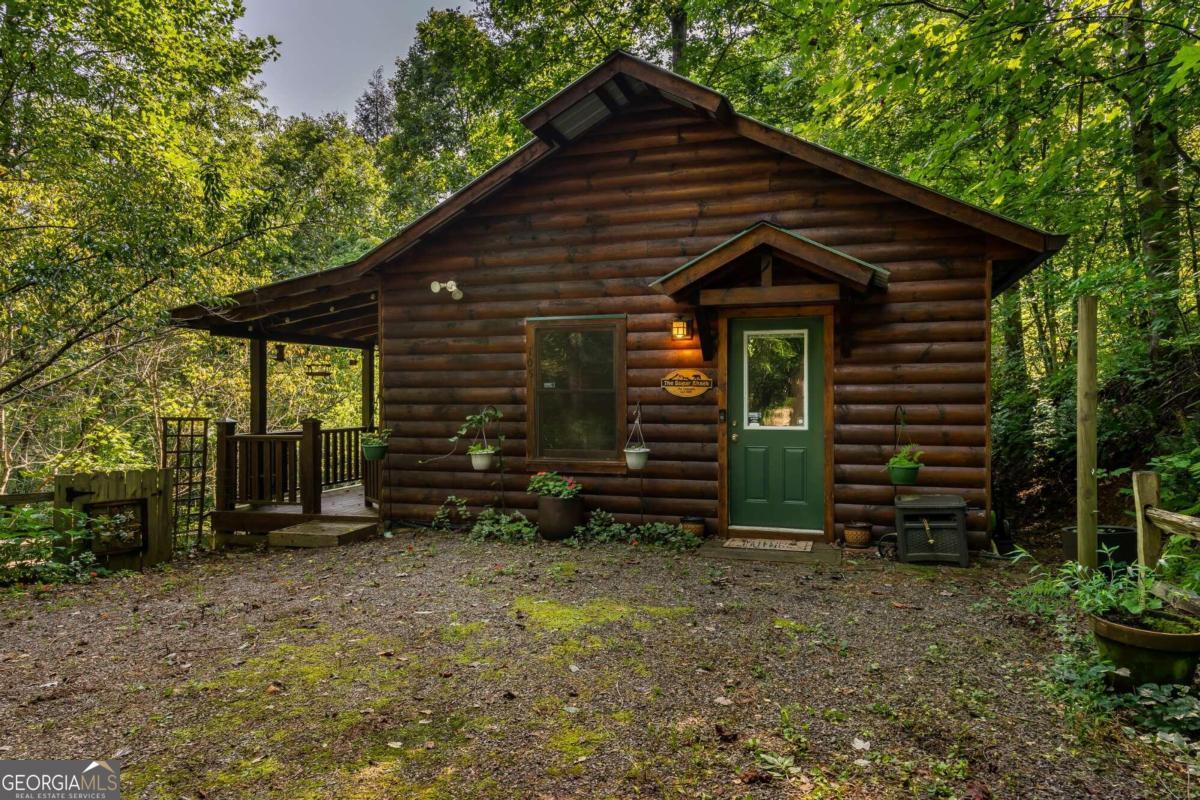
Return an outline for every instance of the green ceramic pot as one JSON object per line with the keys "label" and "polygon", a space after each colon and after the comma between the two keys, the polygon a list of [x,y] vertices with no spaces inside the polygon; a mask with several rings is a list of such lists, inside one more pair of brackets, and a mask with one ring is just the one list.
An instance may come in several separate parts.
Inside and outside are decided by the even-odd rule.
{"label": "green ceramic pot", "polygon": [[378,444],[374,445],[362,444],[362,450],[364,459],[370,461],[378,461],[383,460],[387,453],[388,448],[388,444]]}
{"label": "green ceramic pot", "polygon": [[916,485],[919,473],[920,465],[910,466],[894,466],[890,465],[887,467],[892,485]]}
{"label": "green ceramic pot", "polygon": [[1129,676],[1111,676],[1112,682],[1124,688],[1132,688],[1146,683],[1192,685],[1200,657],[1200,633],[1164,633],[1122,624],[1096,616],[1091,616],[1092,629],[1100,654],[1119,668],[1128,670]]}

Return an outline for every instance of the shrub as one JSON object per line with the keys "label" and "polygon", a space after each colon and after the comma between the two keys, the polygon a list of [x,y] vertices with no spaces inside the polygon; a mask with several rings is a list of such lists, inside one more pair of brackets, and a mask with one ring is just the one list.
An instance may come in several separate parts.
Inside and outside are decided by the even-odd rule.
{"label": "shrub", "polygon": [[450,494],[443,502],[435,514],[431,523],[431,527],[436,530],[450,530],[467,526],[471,521],[466,500]]}
{"label": "shrub", "polygon": [[679,525],[662,522],[652,522],[639,526],[634,532],[630,543],[645,545],[678,551],[694,549],[702,545],[702,539],[688,532]]}
{"label": "shrub", "polygon": [[503,513],[489,507],[479,514],[467,538],[473,542],[496,541],[511,543],[527,543],[535,541],[537,537],[537,527],[519,512]]}
{"label": "shrub", "polygon": [[86,581],[95,570],[95,557],[87,546],[91,537],[86,518],[80,515],[62,511],[69,523],[67,529],[60,531],[54,527],[54,510],[44,504],[0,510],[0,585],[37,582],[54,583]]}
{"label": "shrub", "polygon": [[574,478],[561,476],[556,472],[549,472],[543,471],[532,476],[528,485],[527,492],[535,495],[562,498],[572,498],[580,494],[583,488]]}
{"label": "shrub", "polygon": [[574,536],[569,540],[569,544],[578,545],[593,543],[599,544],[615,542],[628,542],[630,537],[630,526],[624,523],[618,522],[612,514],[602,509],[597,509],[591,512],[585,524],[576,527]]}

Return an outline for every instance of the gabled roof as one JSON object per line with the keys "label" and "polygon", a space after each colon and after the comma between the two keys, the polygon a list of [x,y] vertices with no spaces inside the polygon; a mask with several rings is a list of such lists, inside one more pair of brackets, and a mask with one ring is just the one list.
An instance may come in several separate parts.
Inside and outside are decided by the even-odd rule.
{"label": "gabled roof", "polygon": [[1013,257],[1013,268],[1023,274],[1065,244],[1067,237],[1048,233],[955,198],[813,143],[735,112],[724,95],[618,49],[592,70],[522,117],[522,122],[539,138],[528,144],[424,215],[392,238],[351,265],[359,273],[372,269],[409,248],[568,142],[581,137],[637,97],[653,94],[684,108],[693,109],[732,126],[735,131],[749,139],[978,230],[1027,252]]}
{"label": "gabled roof", "polygon": [[740,257],[758,248],[766,246],[780,253],[809,265],[820,276],[862,292],[872,287],[886,288],[889,271],[765,221],[750,227],[652,282],[651,285],[672,296],[677,297],[707,277],[727,266]]}
{"label": "gabled roof", "polygon": [[[402,255],[477,204],[640,97],[655,97],[704,115],[751,140],[984,233],[993,257],[993,294],[1002,291],[1066,244],[1066,236],[1051,234],[974,205],[956,199],[886,171],[835,152],[735,112],[727,98],[717,92],[618,49],[589,72],[522,117],[522,121],[536,137],[401,230],[398,234],[346,265],[236,295],[232,306],[217,308],[190,306],[172,311],[175,323],[230,335],[273,335],[278,324],[265,297],[291,296],[292,289],[318,300],[323,286],[348,284]],[[350,323],[325,325],[323,319],[317,337],[351,335],[353,341],[373,339],[364,328],[353,328]],[[294,320],[308,318],[298,312],[282,323],[293,337],[307,335]]]}

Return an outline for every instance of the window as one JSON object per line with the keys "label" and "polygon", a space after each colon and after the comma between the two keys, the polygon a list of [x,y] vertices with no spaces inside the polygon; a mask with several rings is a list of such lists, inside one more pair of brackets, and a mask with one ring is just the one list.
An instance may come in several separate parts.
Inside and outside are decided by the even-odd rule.
{"label": "window", "polygon": [[527,321],[529,376],[527,403],[529,411],[528,454],[533,460],[616,462],[620,461],[626,415],[625,378],[625,317],[619,316],[539,318]]}
{"label": "window", "polygon": [[803,330],[791,331],[747,331],[744,335],[744,406],[746,414],[745,428],[807,429],[807,333]]}

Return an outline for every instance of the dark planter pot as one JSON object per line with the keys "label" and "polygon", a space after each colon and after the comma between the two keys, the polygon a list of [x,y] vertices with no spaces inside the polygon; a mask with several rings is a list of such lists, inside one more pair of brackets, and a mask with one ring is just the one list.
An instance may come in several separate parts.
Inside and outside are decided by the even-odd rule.
{"label": "dark planter pot", "polygon": [[1122,688],[1132,688],[1146,683],[1190,685],[1194,678],[1200,653],[1200,633],[1179,634],[1165,633],[1133,627],[1092,615],[1091,624],[1100,654],[1118,667],[1129,670],[1129,677],[1110,676],[1111,682]]}
{"label": "dark planter pot", "polygon": [[[1122,526],[1100,525],[1097,529],[1097,563],[1104,564],[1105,558],[1102,548],[1112,549],[1112,559],[1117,562],[1132,564],[1137,562],[1137,536],[1135,528]],[[1077,561],[1077,532],[1075,526],[1061,528],[1062,545],[1066,561]]]}
{"label": "dark planter pot", "polygon": [[562,540],[573,535],[575,528],[583,523],[584,510],[582,497],[562,498],[546,496],[538,496],[538,529],[542,538],[548,540]]}
{"label": "dark planter pot", "polygon": [[383,460],[387,453],[388,445],[386,444],[371,445],[363,444],[362,449],[364,459],[368,461],[378,461]]}
{"label": "dark planter pot", "polygon": [[916,485],[920,468],[920,465],[912,466],[889,466],[887,468],[889,473],[890,479],[893,485]]}

